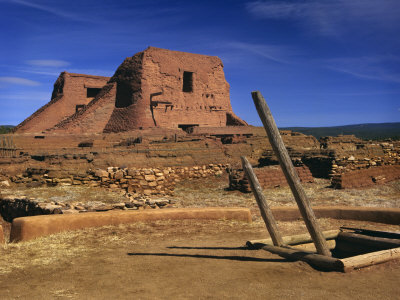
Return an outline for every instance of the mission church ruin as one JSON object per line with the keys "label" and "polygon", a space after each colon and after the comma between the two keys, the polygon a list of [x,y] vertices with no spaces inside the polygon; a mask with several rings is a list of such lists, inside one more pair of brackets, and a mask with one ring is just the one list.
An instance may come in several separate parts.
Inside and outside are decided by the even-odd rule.
{"label": "mission church ruin", "polygon": [[185,130],[195,127],[211,127],[244,126],[248,124],[234,114],[230,103],[229,86],[225,79],[222,61],[217,57],[174,51],[152,47],[149,47],[143,51],[125,59],[111,78],[98,76],[62,72],[54,85],[51,101],[42,107],[16,127],[15,133],[35,133],[42,132],[67,133],[107,133],[152,128],[181,128]]}

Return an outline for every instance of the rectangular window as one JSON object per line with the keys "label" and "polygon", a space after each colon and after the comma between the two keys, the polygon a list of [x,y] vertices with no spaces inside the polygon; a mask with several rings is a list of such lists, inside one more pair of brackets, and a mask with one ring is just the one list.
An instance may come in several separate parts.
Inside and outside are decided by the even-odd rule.
{"label": "rectangular window", "polygon": [[185,92],[193,92],[193,72],[190,72],[184,71],[183,76],[183,87],[182,91]]}
{"label": "rectangular window", "polygon": [[97,95],[101,90],[101,88],[87,88],[87,98],[93,98],[97,96]]}

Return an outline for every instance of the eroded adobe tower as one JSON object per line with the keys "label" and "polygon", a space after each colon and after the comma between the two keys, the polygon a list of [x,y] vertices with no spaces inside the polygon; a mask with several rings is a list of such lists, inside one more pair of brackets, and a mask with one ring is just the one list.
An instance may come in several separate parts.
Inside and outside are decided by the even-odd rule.
{"label": "eroded adobe tower", "polygon": [[19,133],[28,133],[41,132],[54,126],[66,119],[89,104],[108,81],[109,77],[96,76],[81,74],[62,72],[54,84],[54,88],[50,102],[43,106],[17,126],[14,130]]}
{"label": "eroded adobe tower", "polygon": [[[71,101],[71,106],[76,110],[67,118],[63,117],[54,125],[54,121],[46,125],[34,128],[42,130],[46,129],[55,132],[87,133],[116,132],[157,127],[166,128],[213,127],[248,125],[234,114],[231,107],[229,93],[229,85],[225,79],[222,61],[217,57],[194,54],[150,47],[145,50],[125,59],[116,71],[93,100],[77,109],[75,100]],[[85,94],[85,85],[81,85],[82,93]],[[62,89],[61,93],[68,93],[67,89]],[[52,99],[47,106],[52,106]],[[35,114],[30,117],[35,120]]]}

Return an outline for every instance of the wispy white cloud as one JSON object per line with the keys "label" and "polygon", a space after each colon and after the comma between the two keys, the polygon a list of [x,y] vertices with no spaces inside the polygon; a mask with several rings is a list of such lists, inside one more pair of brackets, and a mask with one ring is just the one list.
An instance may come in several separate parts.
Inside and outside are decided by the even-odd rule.
{"label": "wispy white cloud", "polygon": [[21,72],[40,75],[50,76],[54,77],[55,75],[56,77],[62,72],[57,71],[53,71],[51,70],[45,71],[33,69],[27,69],[23,68],[18,70]]}
{"label": "wispy white cloud", "polygon": [[336,35],[355,27],[360,30],[371,30],[382,28],[386,29],[395,27],[399,29],[399,24],[398,20],[400,12],[400,2],[396,0],[327,0],[323,1],[311,0],[304,1],[254,1],[247,4],[246,9],[252,15],[259,18],[272,19],[290,19],[306,24],[308,30],[316,31],[324,35]]}
{"label": "wispy white cloud", "polygon": [[226,47],[239,50],[248,52],[262,57],[275,62],[282,63],[289,63],[288,57],[292,54],[289,48],[285,46],[271,45],[259,44],[247,43],[235,41],[236,42],[229,42],[225,44]]}
{"label": "wispy white cloud", "polygon": [[32,86],[39,86],[40,84],[40,82],[34,81],[29,79],[18,77],[0,77],[0,87],[3,87],[11,84],[15,85]]}
{"label": "wispy white cloud", "polygon": [[387,56],[371,56],[351,58],[338,58],[327,60],[323,63],[327,66],[326,67],[332,70],[351,75],[358,78],[393,82],[400,83],[400,73],[398,67],[400,61],[400,57],[389,55]]}
{"label": "wispy white cloud", "polygon": [[[179,5],[170,4],[168,7],[164,7],[158,3],[160,1],[131,1],[121,4],[117,1],[90,1],[80,1],[79,6],[68,4],[72,1],[63,1],[41,0],[40,2],[36,0],[4,0],[4,2],[12,3],[18,5],[44,12],[67,20],[109,26],[113,24],[119,24],[135,20],[138,25],[148,21],[147,26],[153,26],[155,24],[164,26],[164,22],[172,22],[183,18],[178,13],[182,11]],[[153,22],[156,17],[158,22]],[[122,5],[124,9],[120,9]]]}
{"label": "wispy white cloud", "polygon": [[70,65],[70,63],[66,61],[60,60],[56,60],[47,59],[43,60],[29,60],[28,59],[27,64],[34,66],[43,67],[64,67]]}
{"label": "wispy white cloud", "polygon": [[71,13],[64,10],[53,8],[56,6],[51,6],[35,3],[37,2],[22,0],[10,0],[10,2],[19,5],[32,8],[38,10],[52,14],[56,16],[71,20],[78,21],[89,22],[90,20],[89,18],[85,18],[75,13]]}
{"label": "wispy white cloud", "polygon": [[54,77],[55,76],[57,77],[60,73],[60,72],[64,71],[65,67],[69,66],[70,64],[69,62],[62,60],[44,59],[40,59],[42,60],[29,60],[25,61],[26,66],[19,68],[19,71],[26,73],[42,75],[50,76]]}
{"label": "wispy white cloud", "polygon": [[0,101],[42,101],[49,100],[51,97],[51,91],[49,92],[37,92],[33,91],[25,92],[14,92],[14,90],[12,94],[1,94],[0,97]]}

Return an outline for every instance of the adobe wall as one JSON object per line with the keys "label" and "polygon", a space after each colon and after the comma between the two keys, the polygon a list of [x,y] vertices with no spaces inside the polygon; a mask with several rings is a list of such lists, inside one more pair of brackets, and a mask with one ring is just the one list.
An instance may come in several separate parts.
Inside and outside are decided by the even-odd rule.
{"label": "adobe wall", "polygon": [[51,101],[42,107],[16,127],[14,132],[19,133],[38,133],[54,126],[75,113],[78,105],[85,106],[94,98],[92,97],[87,97],[87,88],[101,88],[106,84],[109,79],[108,77],[96,76],[70,73],[66,72],[62,72],[55,83]]}
{"label": "adobe wall", "polygon": [[[205,127],[223,127],[227,125],[248,125],[235,116],[230,105],[229,86],[225,79],[221,60],[217,57],[181,52],[150,47],[145,50],[124,61],[110,81],[117,83],[116,106],[104,132],[116,132],[149,127],[176,128],[180,125],[193,125]],[[190,82],[190,89],[184,88],[185,82]],[[187,80],[185,73],[191,73],[191,79]]]}
{"label": "adobe wall", "polygon": [[[126,59],[118,68],[112,78],[63,72],[55,83],[51,101],[37,111],[15,128],[16,133],[37,133],[46,131],[54,133],[106,133],[128,131],[139,129],[157,128],[184,129],[189,125],[208,127],[243,126],[248,124],[233,113],[230,103],[229,86],[225,79],[221,60],[217,57],[181,52],[151,47]],[[103,88],[100,92],[95,89]]]}
{"label": "adobe wall", "polygon": [[387,165],[385,166],[373,167],[373,168],[350,171],[346,173],[335,175],[332,179],[332,186],[335,188],[344,189],[351,188],[355,188],[366,187],[381,184],[395,180],[400,179],[400,165]]}
{"label": "adobe wall", "polygon": [[[202,127],[219,127],[226,126],[226,112],[231,110],[229,94],[229,85],[225,79],[222,62],[218,57],[192,54],[153,48],[149,48],[144,52],[143,67],[143,79],[142,83],[143,97],[152,111],[155,125],[162,127],[177,128],[179,124],[197,124]],[[191,91],[183,91],[184,72],[190,72],[192,77]]]}
{"label": "adobe wall", "polygon": [[102,131],[105,133],[127,131],[136,129],[154,127],[154,123],[151,117],[149,104],[143,99],[142,90],[143,56],[145,52],[139,52],[133,56],[126,58],[122,64],[118,68],[110,81],[116,84],[116,93],[114,101],[115,106],[109,119]]}
{"label": "adobe wall", "polygon": [[107,125],[115,107],[116,87],[116,83],[110,83],[105,85],[97,97],[90,102],[86,107],[71,116],[60,122],[52,128],[46,131],[52,133],[65,133],[67,132],[71,134],[93,134],[101,132]]}
{"label": "adobe wall", "polygon": [[[256,168],[253,169],[262,188],[270,188],[283,186],[287,186],[288,184],[284,175],[280,167],[278,166],[268,166],[270,167]],[[234,190],[239,190],[242,192],[248,193],[252,191],[248,180],[243,171],[235,170],[230,170],[229,179],[229,189]],[[311,183],[315,181],[308,167],[304,166],[298,166],[294,168],[296,170],[301,182],[306,182]]]}

